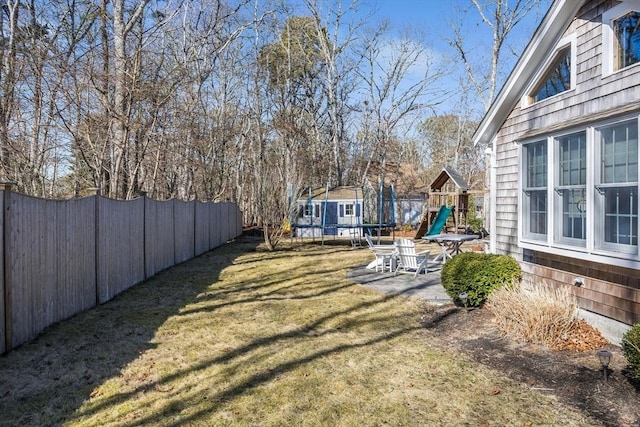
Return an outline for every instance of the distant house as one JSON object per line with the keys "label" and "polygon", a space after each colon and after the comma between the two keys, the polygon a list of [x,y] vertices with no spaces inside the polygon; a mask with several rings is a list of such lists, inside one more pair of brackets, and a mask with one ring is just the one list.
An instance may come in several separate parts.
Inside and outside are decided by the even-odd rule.
{"label": "distant house", "polygon": [[494,102],[481,122],[474,136],[475,144],[488,144],[491,157],[490,182],[490,247],[492,252],[512,255],[521,261],[526,280],[571,287],[577,296],[582,315],[597,326],[610,339],[617,340],[629,325],[640,322],[640,255],[638,243],[639,180],[640,56],[640,1],[580,0],[555,0]]}

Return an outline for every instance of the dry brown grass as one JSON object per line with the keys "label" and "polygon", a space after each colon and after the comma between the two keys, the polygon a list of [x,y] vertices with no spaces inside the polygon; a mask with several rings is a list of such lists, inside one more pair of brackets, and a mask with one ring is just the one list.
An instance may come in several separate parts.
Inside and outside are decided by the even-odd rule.
{"label": "dry brown grass", "polygon": [[503,332],[515,337],[518,337],[528,342],[543,344],[553,348],[559,344],[566,335],[570,334],[576,320],[578,306],[576,298],[568,287],[556,288],[549,285],[537,283],[529,284],[516,284],[498,289],[491,294],[487,300],[486,307],[493,312],[498,326]]}
{"label": "dry brown grass", "polygon": [[478,364],[456,352],[440,349],[433,335],[420,324],[425,302],[380,294],[346,279],[347,269],[370,261],[370,252],[341,246],[295,245],[273,253],[261,251],[253,241],[232,244],[167,271],[119,296],[113,301],[53,327],[36,340],[0,360],[0,425],[136,426],[215,425],[315,426],[420,425],[593,425],[578,412]]}

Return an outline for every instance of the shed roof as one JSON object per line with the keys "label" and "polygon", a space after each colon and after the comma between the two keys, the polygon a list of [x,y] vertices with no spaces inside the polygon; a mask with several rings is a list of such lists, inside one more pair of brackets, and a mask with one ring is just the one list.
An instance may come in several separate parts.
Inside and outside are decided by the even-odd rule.
{"label": "shed roof", "polygon": [[[340,186],[330,189],[327,194],[326,187],[319,187],[311,188],[311,198],[315,201],[322,201],[326,199],[331,200],[361,200],[363,197],[363,193],[362,188],[354,186]],[[309,189],[308,189],[302,193],[299,200],[309,200]]]}

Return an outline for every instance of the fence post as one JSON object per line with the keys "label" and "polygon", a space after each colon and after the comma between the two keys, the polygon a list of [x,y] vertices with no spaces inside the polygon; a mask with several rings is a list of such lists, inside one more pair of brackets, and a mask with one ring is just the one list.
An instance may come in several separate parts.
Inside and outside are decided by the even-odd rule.
{"label": "fence post", "polygon": [[0,188],[3,192],[3,228],[2,232],[3,246],[3,257],[2,261],[3,265],[4,304],[4,340],[5,352],[9,353],[13,347],[12,327],[13,329],[12,292],[12,286],[11,273],[9,269],[11,248],[10,245],[11,240],[9,234],[11,229],[10,218],[10,211],[11,188],[14,182],[0,182]]}
{"label": "fence post", "polygon": [[100,236],[99,229],[99,204],[100,188],[88,188],[90,194],[94,197],[95,207],[94,219],[95,239],[95,259],[94,265],[95,299],[95,306],[98,306],[100,303],[100,298],[99,291],[100,287],[99,278],[99,265],[100,255],[99,250],[100,246],[99,237]]}

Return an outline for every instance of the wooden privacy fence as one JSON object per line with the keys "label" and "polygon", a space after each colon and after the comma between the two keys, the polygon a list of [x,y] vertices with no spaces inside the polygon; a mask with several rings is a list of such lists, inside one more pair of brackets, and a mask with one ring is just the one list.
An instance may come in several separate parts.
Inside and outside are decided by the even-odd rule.
{"label": "wooden privacy fence", "polygon": [[129,201],[118,201],[96,195],[85,198],[61,201],[36,198],[12,192],[9,184],[0,184],[0,270],[0,355],[31,339],[48,326],[82,311],[109,300],[119,293],[167,268],[192,258],[221,245],[242,234],[242,215],[235,203],[223,203],[185,202],[176,200],[158,201],[144,197]]}

